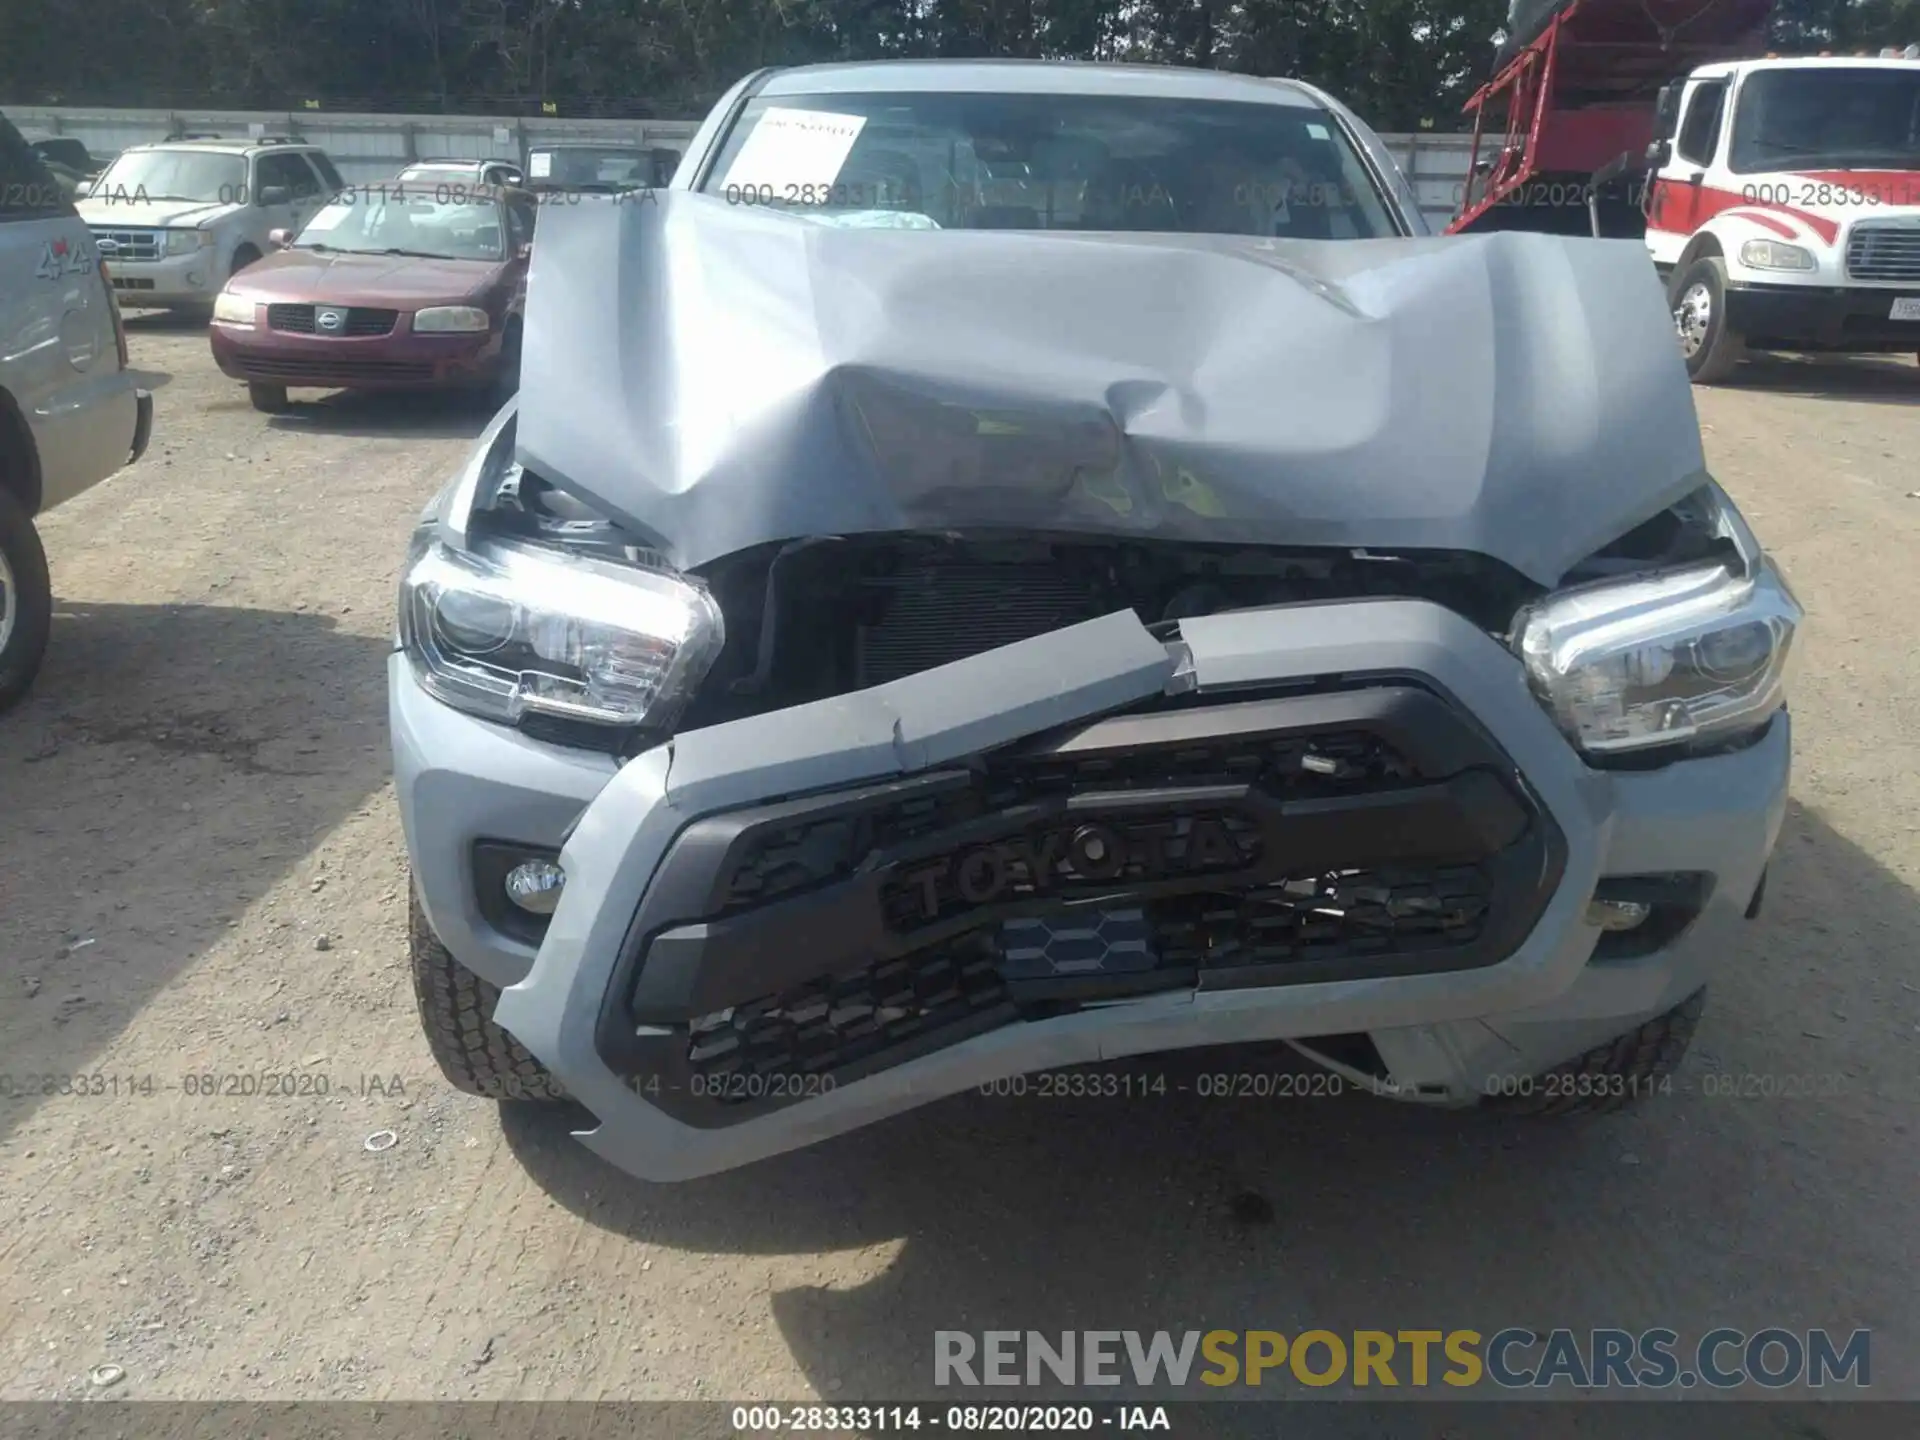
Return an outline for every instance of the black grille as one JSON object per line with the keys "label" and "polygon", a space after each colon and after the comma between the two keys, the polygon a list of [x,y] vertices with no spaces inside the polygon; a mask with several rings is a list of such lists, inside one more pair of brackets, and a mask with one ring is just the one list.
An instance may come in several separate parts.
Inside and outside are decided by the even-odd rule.
{"label": "black grille", "polygon": [[345,321],[341,328],[321,330],[316,321],[317,306],[310,304],[273,304],[268,306],[268,324],[270,329],[285,333],[366,338],[390,334],[397,323],[398,312],[390,309],[353,307],[345,311]]}
{"label": "black grille", "polygon": [[856,687],[876,685],[1095,618],[1116,608],[1083,578],[1058,568],[1033,564],[950,561],[907,569],[894,576],[869,578],[864,584],[881,600],[879,620],[858,628],[856,651]]}
{"label": "black grille", "polygon": [[872,966],[853,974],[822,978],[783,995],[757,1000],[693,1022],[687,1046],[687,1064],[702,1093],[725,1104],[764,1099],[767,1083],[785,1083],[796,1077],[833,1076],[872,1057],[930,1035],[990,1019],[1008,996],[997,967],[998,952],[980,936],[969,936],[944,947]]}
{"label": "black grille", "polygon": [[1211,704],[1159,706],[1085,723],[942,770],[853,790],[771,802],[693,821],[664,856],[628,932],[595,1029],[599,1054],[652,1102],[694,1125],[725,1124],[895,1065],[1029,1015],[1160,991],[1220,989],[1459,971],[1504,960],[1529,934],[1558,884],[1565,844],[1490,738],[1446,700],[1402,683]]}
{"label": "black grille", "polygon": [[1869,222],[1856,225],[1849,238],[1846,253],[1846,269],[1852,278],[1872,281],[1920,283],[1920,225]]}
{"label": "black grille", "polygon": [[[1253,784],[1286,799],[1333,798],[1419,778],[1415,766],[1376,736],[1357,730],[1310,736],[1223,737],[1199,744],[1091,756],[1011,756],[994,763],[975,783],[904,797],[875,809],[756,832],[744,846],[727,878],[719,915],[740,912],[847,877],[865,856],[1007,809],[1063,795],[1148,787]],[[1032,891],[1032,875],[1014,877],[1021,894]]]}
{"label": "black grille", "polygon": [[255,352],[238,356],[234,362],[243,378],[327,388],[349,388],[374,382],[403,383],[429,383],[436,377],[433,363],[328,358],[308,359],[276,356]]}
{"label": "black grille", "polygon": [[1323,876],[1307,875],[1241,894],[1210,894],[1163,902],[1149,908],[1164,963],[1213,967],[1340,959],[1466,945],[1479,937],[1492,890],[1486,874],[1477,866],[1417,870],[1352,871]]}

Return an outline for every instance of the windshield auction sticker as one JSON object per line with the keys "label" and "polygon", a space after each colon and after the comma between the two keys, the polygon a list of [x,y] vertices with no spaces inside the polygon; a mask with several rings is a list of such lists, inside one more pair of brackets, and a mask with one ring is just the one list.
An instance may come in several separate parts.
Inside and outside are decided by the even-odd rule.
{"label": "windshield auction sticker", "polygon": [[751,192],[792,186],[833,185],[867,119],[863,116],[808,110],[771,107],[765,111],[730,166],[721,188],[731,191],[735,186]]}

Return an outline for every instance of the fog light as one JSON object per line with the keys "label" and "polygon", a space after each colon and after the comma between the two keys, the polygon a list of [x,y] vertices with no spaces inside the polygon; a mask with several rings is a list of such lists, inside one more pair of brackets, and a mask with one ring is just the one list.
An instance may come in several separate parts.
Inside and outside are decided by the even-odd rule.
{"label": "fog light", "polygon": [[529,860],[516,866],[505,876],[504,887],[507,895],[514,905],[530,914],[549,916],[556,911],[565,881],[564,871],[556,864],[545,860]]}
{"label": "fog light", "polygon": [[1652,905],[1641,901],[1597,898],[1589,902],[1586,921],[1604,931],[1617,932],[1632,930],[1645,922],[1652,913]]}

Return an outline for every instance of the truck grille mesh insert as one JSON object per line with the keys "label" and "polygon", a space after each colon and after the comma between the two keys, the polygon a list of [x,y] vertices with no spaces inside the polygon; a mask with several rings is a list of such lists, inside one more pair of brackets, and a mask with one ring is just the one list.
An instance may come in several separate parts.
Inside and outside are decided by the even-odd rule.
{"label": "truck grille mesh insert", "polygon": [[1209,968],[1368,956],[1469,944],[1479,937],[1492,889],[1480,868],[1467,866],[1415,871],[1385,869],[1300,877],[1244,894],[1203,894],[1152,906],[1164,964]]}
{"label": "truck grille mesh insert", "polygon": [[819,979],[787,994],[758,1000],[696,1021],[689,1030],[688,1067],[708,1096],[725,1104],[765,1099],[766,1086],[744,1083],[749,1080],[786,1082],[794,1077],[824,1076],[881,1052],[969,1021],[983,1022],[1007,999],[993,947],[974,935],[949,945],[897,959],[848,975]]}
{"label": "truck grille mesh insert", "polygon": [[1920,283],[1920,225],[1900,225],[1868,222],[1856,225],[1849,238],[1846,251],[1846,269],[1851,278],[1871,281]]}
{"label": "truck grille mesh insert", "polygon": [[1418,778],[1411,764],[1372,734],[1354,731],[1300,736],[1234,736],[1199,744],[1132,750],[1109,756],[1061,757],[1011,757],[992,763],[972,784],[942,793],[917,795],[856,814],[812,821],[758,835],[726,881],[720,915],[737,913],[847,877],[866,856],[1017,805],[1069,794],[1149,786],[1254,783],[1282,799],[1320,798],[1367,792]]}

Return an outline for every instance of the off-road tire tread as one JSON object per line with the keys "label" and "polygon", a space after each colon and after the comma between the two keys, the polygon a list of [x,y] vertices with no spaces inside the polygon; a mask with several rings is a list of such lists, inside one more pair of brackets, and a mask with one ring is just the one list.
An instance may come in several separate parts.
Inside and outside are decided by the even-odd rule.
{"label": "off-road tire tread", "polygon": [[[1706,991],[1703,987],[1671,1010],[1628,1033],[1538,1077],[1527,1094],[1489,1096],[1482,1099],[1482,1107],[1502,1113],[1546,1118],[1609,1113],[1625,1109],[1652,1093],[1652,1083],[1670,1074],[1685,1056],[1705,1006]],[[1625,1080],[1624,1093],[1579,1093],[1581,1077]]]}
{"label": "off-road tire tread", "polygon": [[446,1078],[461,1091],[495,1100],[553,1104],[568,1099],[564,1088],[525,1047],[490,1019],[501,996],[498,988],[460,964],[434,935],[415,896],[409,902],[409,955],[413,985],[423,1029],[432,1052]]}

